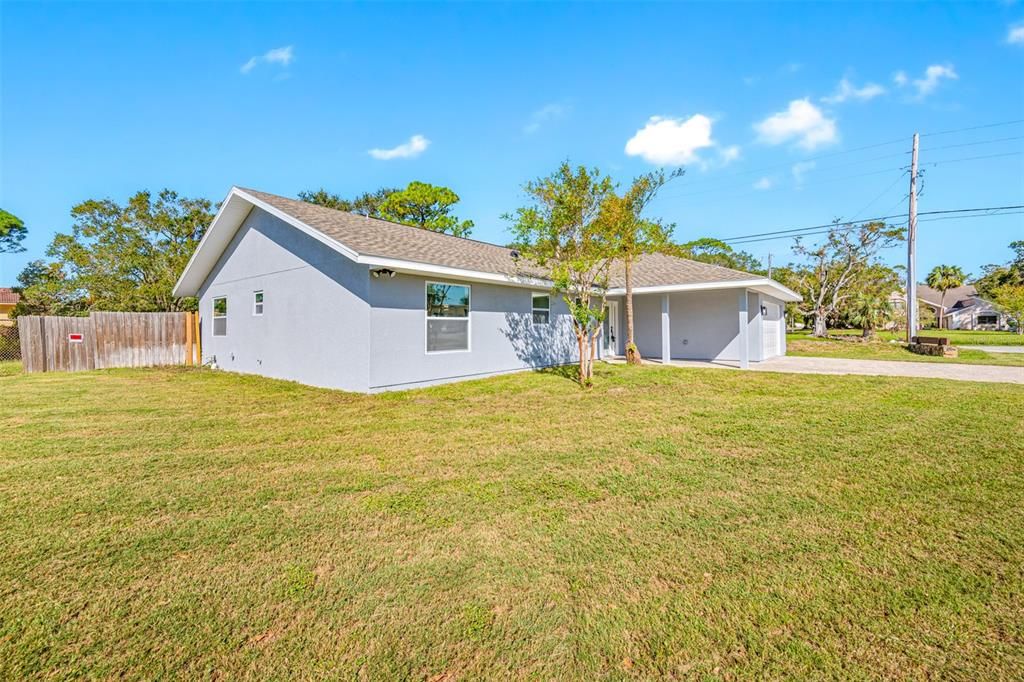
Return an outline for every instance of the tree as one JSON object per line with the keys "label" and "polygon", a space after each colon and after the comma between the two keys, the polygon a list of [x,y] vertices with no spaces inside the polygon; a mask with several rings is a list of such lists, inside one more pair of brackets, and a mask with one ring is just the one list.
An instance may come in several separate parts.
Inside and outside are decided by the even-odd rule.
{"label": "tree", "polygon": [[387,220],[460,237],[469,236],[474,223],[469,220],[461,221],[451,214],[452,207],[461,200],[458,195],[449,188],[416,181],[413,181],[404,189],[389,193],[379,206],[379,217]]}
{"label": "tree", "polygon": [[609,268],[616,254],[609,213],[605,211],[606,201],[613,191],[613,182],[597,170],[580,166],[573,169],[567,160],[551,175],[525,184],[523,188],[532,203],[504,216],[511,224],[516,247],[523,258],[545,270],[557,293],[561,295],[569,310],[579,349],[579,382],[584,388],[592,384],[596,339],[604,319]]}
{"label": "tree", "polygon": [[1024,284],[1017,285],[1011,284],[1003,284],[992,289],[991,294],[992,301],[1012,320],[1018,334],[1024,334]]}
{"label": "tree", "polygon": [[750,253],[743,251],[736,251],[726,242],[712,238],[702,238],[678,245],[678,255],[689,259],[752,273],[761,274],[765,272],[761,263]]}
{"label": "tree", "polygon": [[25,250],[21,243],[27,235],[27,230],[22,220],[7,211],[0,209],[0,253],[14,253],[21,252]]}
{"label": "tree", "polygon": [[634,328],[632,270],[634,262],[644,254],[665,250],[669,247],[673,226],[664,224],[659,220],[644,219],[641,215],[646,207],[665,183],[683,174],[683,170],[679,169],[666,176],[664,169],[636,177],[631,187],[621,196],[613,192],[606,197],[603,210],[613,232],[611,237],[615,242],[615,250],[624,267],[626,327],[627,335],[626,351],[627,363],[640,364],[642,360],[634,340]]}
{"label": "tree", "polygon": [[304,201],[329,208],[350,212],[368,217],[381,218],[380,206],[387,197],[400,190],[393,188],[381,188],[373,192],[365,192],[350,200],[341,197],[324,189],[324,187],[314,191],[304,191],[299,193],[298,198]]}
{"label": "tree", "polygon": [[940,307],[939,328],[942,328],[943,313],[945,312],[945,307],[944,303],[946,293],[950,290],[962,286],[966,280],[966,276],[959,266],[939,265],[931,270],[926,279],[927,285],[933,289],[941,292]]}
{"label": "tree", "polygon": [[877,330],[894,319],[894,309],[891,299],[892,293],[898,290],[901,282],[900,272],[882,264],[875,263],[864,268],[851,288],[854,293],[841,308],[841,312],[852,325],[861,328],[863,338],[869,339],[874,337]]}
{"label": "tree", "polygon": [[858,278],[865,273],[880,250],[894,245],[903,239],[902,229],[882,222],[870,222],[855,227],[841,227],[836,223],[822,243],[813,247],[805,246],[798,237],[793,247],[794,253],[807,259],[806,265],[792,267],[789,285],[804,297],[798,310],[803,314],[814,318],[813,337],[826,337],[828,319],[839,311],[845,300],[850,297]]}
{"label": "tree", "polygon": [[46,252],[53,262],[43,267],[32,266],[24,275],[33,282],[23,291],[27,298],[38,303],[51,302],[55,311],[62,305],[81,310],[139,311],[175,311],[196,309],[196,299],[174,298],[172,289],[213,217],[210,200],[179,197],[174,191],[164,189],[154,199],[148,190],[135,193],[123,207],[110,199],[85,201],[73,207],[71,214],[74,220],[71,233],[56,235]]}
{"label": "tree", "polygon": [[1009,248],[1014,251],[1014,258],[1005,265],[988,265],[983,268],[984,275],[974,283],[979,293],[984,297],[989,299],[993,298],[993,290],[1003,285],[1024,285],[1024,240],[1019,240],[1010,243]]}
{"label": "tree", "polygon": [[25,315],[50,315],[73,316],[82,315],[87,312],[87,304],[83,294],[70,284],[67,277],[59,263],[36,260],[30,261],[17,277],[18,286],[21,296],[12,313],[14,317]]}

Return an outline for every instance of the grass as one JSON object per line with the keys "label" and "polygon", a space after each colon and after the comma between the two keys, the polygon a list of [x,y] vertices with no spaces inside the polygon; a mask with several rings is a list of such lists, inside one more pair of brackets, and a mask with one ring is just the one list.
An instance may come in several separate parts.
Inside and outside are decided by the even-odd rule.
{"label": "grass", "polygon": [[[826,357],[872,360],[883,360],[991,365],[1011,367],[1024,367],[1024,354],[987,352],[979,350],[958,348],[958,357],[950,358],[922,355],[910,352],[904,344],[890,342],[891,333],[880,334],[878,339],[872,342],[846,341],[829,338],[817,338],[810,336],[809,332],[787,333],[787,354],[793,356]],[[849,330],[843,330],[833,335],[846,336],[853,336]]]}
{"label": "grass", "polygon": [[[1024,345],[1024,336],[1013,332],[1001,331],[944,330],[933,329],[924,329],[919,332],[920,336],[939,337],[948,338],[952,345],[987,345],[1020,346]],[[887,341],[892,340],[905,341],[905,332],[878,331],[879,340]],[[830,335],[847,335],[860,336],[862,330],[856,329],[844,329],[842,330],[829,330]]]}
{"label": "grass", "polygon": [[332,678],[399,679],[902,678],[1019,679],[1024,671],[1024,391],[1021,386],[928,380],[769,374],[655,367],[599,366],[596,388],[585,393],[558,373],[528,373],[396,394],[361,396],[206,370],[131,370],[0,377],[0,678]]}

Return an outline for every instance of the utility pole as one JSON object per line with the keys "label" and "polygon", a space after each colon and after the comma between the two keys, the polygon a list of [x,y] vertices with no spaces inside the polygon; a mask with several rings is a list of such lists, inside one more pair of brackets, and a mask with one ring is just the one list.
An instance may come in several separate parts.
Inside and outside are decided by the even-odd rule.
{"label": "utility pole", "polygon": [[911,170],[910,177],[908,228],[907,240],[908,250],[906,293],[907,331],[907,342],[910,343],[917,334],[917,310],[916,255],[917,211],[917,187],[919,136],[916,132],[913,137]]}
{"label": "utility pole", "polygon": [[770,280],[772,276],[772,254],[768,252],[767,261],[767,276]]}

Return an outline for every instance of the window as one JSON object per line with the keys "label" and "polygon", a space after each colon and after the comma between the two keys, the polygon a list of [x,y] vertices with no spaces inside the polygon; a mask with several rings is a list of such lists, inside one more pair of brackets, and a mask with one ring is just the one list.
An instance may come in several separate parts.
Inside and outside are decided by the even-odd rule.
{"label": "window", "polygon": [[548,324],[550,320],[550,295],[546,293],[533,293],[532,298],[532,315],[534,324]]}
{"label": "window", "polygon": [[426,282],[426,352],[431,353],[442,352],[469,351],[469,343],[470,286],[432,282]]}
{"label": "window", "polygon": [[998,325],[998,316],[993,314],[981,314],[977,316],[977,324],[982,325]]}
{"label": "window", "polygon": [[264,311],[264,294],[262,290],[254,291],[254,297],[253,316],[262,316]]}
{"label": "window", "polygon": [[213,327],[212,332],[213,336],[226,336],[227,330],[227,297],[215,297],[213,300]]}

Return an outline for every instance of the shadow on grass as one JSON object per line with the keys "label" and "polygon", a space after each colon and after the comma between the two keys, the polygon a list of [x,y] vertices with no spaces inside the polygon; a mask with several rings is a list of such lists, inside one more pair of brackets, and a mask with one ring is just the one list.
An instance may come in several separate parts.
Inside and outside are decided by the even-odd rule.
{"label": "shadow on grass", "polygon": [[579,368],[578,364],[566,364],[536,369],[536,373],[554,376],[569,380],[574,383],[578,384],[579,372]]}

